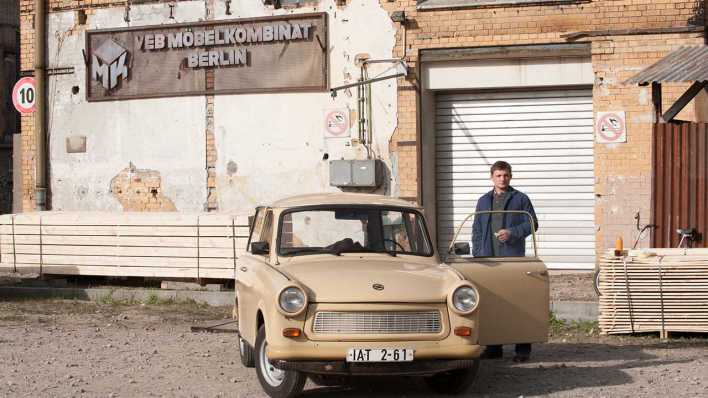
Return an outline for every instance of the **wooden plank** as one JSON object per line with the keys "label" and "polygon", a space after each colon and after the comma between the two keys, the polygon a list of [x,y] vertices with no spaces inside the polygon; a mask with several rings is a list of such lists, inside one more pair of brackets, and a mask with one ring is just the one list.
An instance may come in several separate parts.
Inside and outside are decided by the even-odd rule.
{"label": "wooden plank", "polygon": [[[44,245],[75,245],[98,246],[121,246],[144,247],[184,247],[189,248],[196,247],[197,242],[195,237],[141,237],[119,236],[87,236],[43,235],[42,240]],[[13,238],[15,239],[17,245],[27,244],[34,245],[39,245],[39,235],[1,235],[0,240],[3,245],[12,246]],[[205,248],[227,248],[232,247],[232,238],[201,237],[199,240],[199,246]],[[237,247],[245,247],[248,236],[236,236]]]}
{"label": "wooden plank", "polygon": [[[140,236],[151,237],[155,236],[160,237],[197,237],[197,226],[157,226],[153,225],[137,226],[113,226],[109,225],[99,226],[91,226],[49,225],[42,224],[42,235],[78,236]],[[215,227],[199,227],[199,235],[205,237],[231,237],[233,231],[231,226]],[[39,225],[20,224],[15,226],[15,234],[24,235],[39,235]],[[236,236],[248,236],[248,227],[236,227]]]}
{"label": "wooden plank", "polygon": [[[40,250],[46,255],[85,255],[99,256],[154,257],[176,257],[197,258],[197,248],[165,247],[137,247],[115,246],[87,246],[65,245],[43,245],[41,249],[39,245],[18,245],[14,253],[11,247],[2,249],[2,254],[40,254]],[[203,258],[233,258],[233,247],[226,247],[224,248],[200,248],[200,256]]]}
{"label": "wooden plank", "polygon": [[665,122],[669,122],[673,120],[673,119],[706,85],[706,82],[694,82],[679,98],[663,115],[663,119]]}
{"label": "wooden plank", "polygon": [[[89,255],[85,256],[71,255],[42,255],[43,264],[52,265],[90,265],[128,266],[163,267],[167,268],[176,267],[192,267],[197,268],[197,263],[196,258],[164,257],[111,256],[95,256]],[[202,258],[199,262],[200,267],[225,268],[234,268],[233,258]],[[40,255],[17,254],[16,259],[17,263],[40,264]]]}
{"label": "wooden plank", "polygon": [[702,246],[708,248],[708,193],[707,188],[708,184],[706,181],[707,177],[706,172],[708,168],[708,140],[706,136],[708,133],[708,124],[702,123],[699,127],[697,134],[697,170],[696,168],[697,179],[696,184],[697,192],[696,203],[697,201],[696,215]]}
{"label": "wooden plank", "polygon": [[689,170],[690,153],[689,149],[690,143],[690,124],[684,123],[680,125],[681,139],[681,152],[680,165],[681,169],[680,174],[680,184],[679,188],[680,192],[678,227],[684,229],[690,227],[692,223],[688,217],[688,209],[690,205],[689,187],[690,183],[689,177],[690,169]]}
{"label": "wooden plank", "polygon": [[[697,177],[697,153],[698,137],[697,124],[692,123],[689,125],[687,149],[688,154],[686,175],[687,195],[687,206],[685,210],[686,216],[686,222],[689,228],[693,228],[699,233],[700,223],[697,219],[697,188],[698,184]],[[700,240],[694,243],[699,244]]]}
{"label": "wooden plank", "polygon": [[662,124],[653,124],[653,134],[652,139],[653,143],[652,158],[652,179],[651,206],[652,210],[651,217],[651,223],[657,227],[650,230],[650,240],[653,247],[657,247],[661,246],[658,242],[661,236],[663,215],[663,188],[665,183],[663,178],[664,162],[664,137]]}
{"label": "wooden plank", "polygon": [[[90,266],[80,265],[44,265],[43,274],[75,275],[116,276],[153,277],[168,278],[197,278],[197,272],[196,268],[185,268],[139,267]],[[230,269],[217,269],[204,267],[200,269],[199,273],[202,278],[234,279],[234,270]],[[38,273],[39,267],[35,264],[18,264],[18,267],[24,272]],[[0,270],[9,270],[12,268],[0,267]]]}
{"label": "wooden plank", "polygon": [[682,147],[680,126],[676,125],[672,125],[673,151],[671,164],[673,165],[670,189],[672,195],[671,200],[670,239],[670,246],[673,247],[677,246],[679,239],[674,232],[679,227],[680,223],[681,189],[680,183],[681,167],[681,153]]}

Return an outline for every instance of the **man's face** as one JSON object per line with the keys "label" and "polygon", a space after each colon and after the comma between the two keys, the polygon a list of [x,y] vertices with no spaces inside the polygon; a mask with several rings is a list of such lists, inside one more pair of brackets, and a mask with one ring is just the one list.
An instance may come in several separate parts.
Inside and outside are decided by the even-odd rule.
{"label": "man's face", "polygon": [[511,178],[512,178],[511,173],[505,170],[495,170],[492,174],[491,179],[494,185],[495,189],[501,190],[505,190],[508,188]]}

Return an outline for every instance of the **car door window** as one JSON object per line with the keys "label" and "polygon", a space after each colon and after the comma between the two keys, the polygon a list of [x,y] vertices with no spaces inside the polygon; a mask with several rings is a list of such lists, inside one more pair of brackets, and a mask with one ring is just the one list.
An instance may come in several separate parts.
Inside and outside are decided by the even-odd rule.
{"label": "car door window", "polygon": [[266,211],[262,208],[258,208],[256,211],[256,215],[251,229],[251,233],[249,238],[248,249],[249,253],[251,251],[250,246],[251,243],[256,242],[261,240],[261,234],[263,227],[265,216]]}

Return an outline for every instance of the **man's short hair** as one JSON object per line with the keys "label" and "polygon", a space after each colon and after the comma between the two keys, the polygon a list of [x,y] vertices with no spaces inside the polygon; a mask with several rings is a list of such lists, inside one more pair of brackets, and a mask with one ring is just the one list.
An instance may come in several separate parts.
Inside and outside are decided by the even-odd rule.
{"label": "man's short hair", "polygon": [[497,161],[492,165],[490,170],[490,174],[493,175],[496,170],[498,170],[507,171],[511,176],[512,172],[512,168],[510,164],[504,161]]}

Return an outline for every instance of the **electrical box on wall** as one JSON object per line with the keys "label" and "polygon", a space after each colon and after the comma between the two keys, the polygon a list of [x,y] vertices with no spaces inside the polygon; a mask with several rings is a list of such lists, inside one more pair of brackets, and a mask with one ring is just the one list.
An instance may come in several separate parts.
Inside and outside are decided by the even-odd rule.
{"label": "electrical box on wall", "polygon": [[330,160],[330,185],[339,187],[364,188],[368,187],[372,188],[380,186],[382,182],[383,172],[383,165],[381,160],[375,159],[367,160]]}

